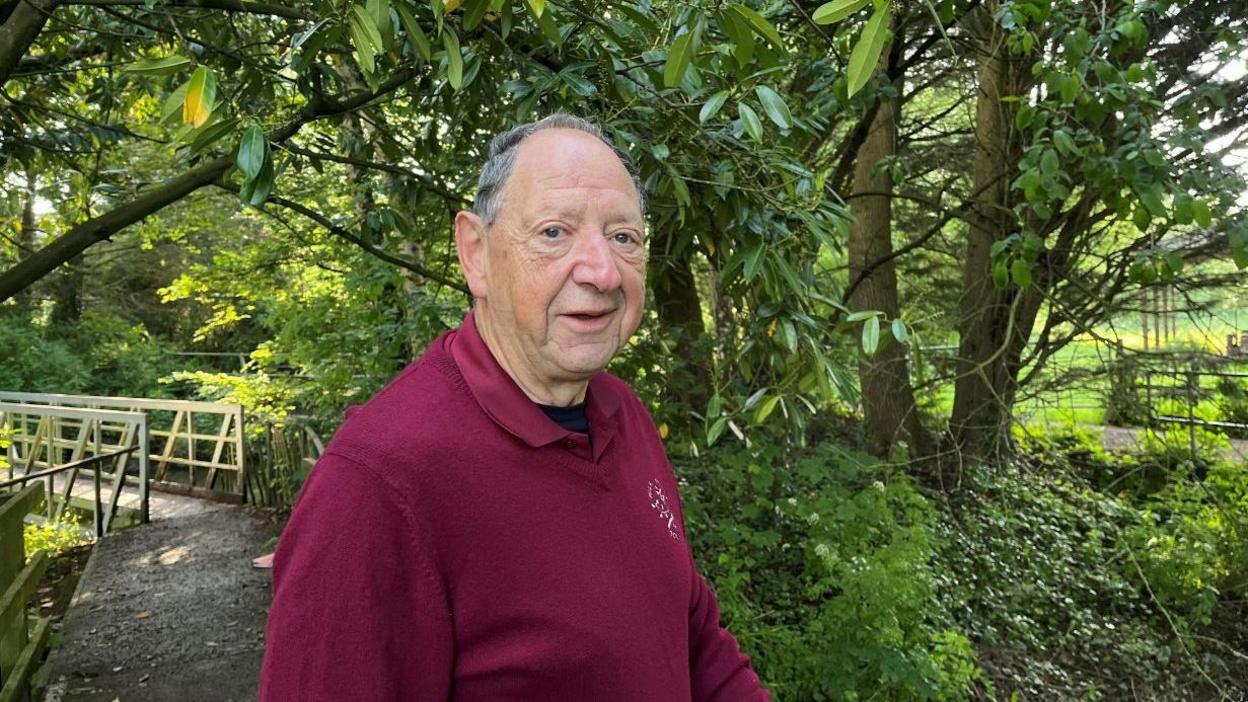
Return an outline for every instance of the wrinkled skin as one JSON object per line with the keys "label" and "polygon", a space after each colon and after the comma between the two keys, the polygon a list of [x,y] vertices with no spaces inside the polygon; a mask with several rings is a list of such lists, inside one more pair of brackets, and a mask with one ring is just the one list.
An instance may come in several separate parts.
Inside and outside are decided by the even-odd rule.
{"label": "wrinkled skin", "polygon": [[497,360],[530,398],[539,403],[564,406],[583,401],[588,380],[604,368],[637,329],[643,312],[645,269],[644,222],[639,195],[626,168],[611,149],[592,135],[572,129],[545,129],[526,138],[518,148],[514,168],[501,194],[501,205],[494,222],[487,224],[470,212],[458,212],[455,223],[459,260],[476,303],[478,330]]}

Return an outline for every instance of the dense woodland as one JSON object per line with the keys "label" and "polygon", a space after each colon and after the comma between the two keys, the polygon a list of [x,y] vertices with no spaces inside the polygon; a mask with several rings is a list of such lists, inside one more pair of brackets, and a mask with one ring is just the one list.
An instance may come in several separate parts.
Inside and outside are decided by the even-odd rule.
{"label": "dense woodland", "polygon": [[[463,315],[469,303],[451,241],[453,213],[468,206],[491,134],[560,109],[595,119],[640,165],[649,214],[648,316],[613,368],[650,406],[678,473],[695,553],[724,606],[725,619],[778,699],[1244,699],[1248,692],[1248,465],[1228,440],[1248,418],[1248,383],[1231,379],[1189,393],[1183,410],[1174,393],[1140,396],[1141,367],[1211,362],[1224,340],[1190,331],[1242,305],[1248,245],[1243,158],[1248,118],[1248,8],[1212,0],[742,0],[738,1],[322,0],[284,4],[241,0],[0,0],[0,389],[216,399],[245,404],[255,431],[303,421],[330,435],[347,405],[364,401]],[[1101,403],[1092,419],[1036,410],[1075,391]],[[1229,426],[1161,431],[1156,416],[1179,413]],[[1111,422],[1139,428],[1137,443],[1108,448],[1098,427]],[[302,474],[277,470],[269,477],[293,495]]]}

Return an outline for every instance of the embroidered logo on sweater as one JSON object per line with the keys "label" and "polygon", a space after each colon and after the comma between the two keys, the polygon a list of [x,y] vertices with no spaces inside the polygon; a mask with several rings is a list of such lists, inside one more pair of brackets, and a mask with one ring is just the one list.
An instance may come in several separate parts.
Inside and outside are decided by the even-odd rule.
{"label": "embroidered logo on sweater", "polygon": [[665,523],[670,537],[679,541],[680,537],[675,515],[670,507],[667,495],[660,484],[655,480],[650,480],[648,486],[648,496],[652,508],[656,510],[661,520]]}

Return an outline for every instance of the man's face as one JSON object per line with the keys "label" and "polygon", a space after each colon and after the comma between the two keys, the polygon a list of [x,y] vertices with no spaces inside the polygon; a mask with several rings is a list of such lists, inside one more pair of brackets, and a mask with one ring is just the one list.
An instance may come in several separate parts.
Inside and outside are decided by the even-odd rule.
{"label": "man's face", "polygon": [[478,314],[504,363],[521,382],[548,385],[585,380],[603,368],[639,326],[644,300],[644,226],[638,194],[626,169],[611,149],[590,134],[568,129],[549,129],[536,132],[519,145],[513,170],[503,191],[496,221],[482,233],[481,281],[468,274],[474,295],[480,300]]}

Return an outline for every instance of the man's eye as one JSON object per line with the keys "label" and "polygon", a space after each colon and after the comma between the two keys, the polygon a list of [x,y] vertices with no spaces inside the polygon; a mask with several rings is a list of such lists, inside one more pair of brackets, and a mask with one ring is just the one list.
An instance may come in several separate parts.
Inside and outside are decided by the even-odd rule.
{"label": "man's eye", "polygon": [[619,244],[629,244],[634,243],[635,240],[632,234],[625,232],[620,232],[613,235],[613,237]]}
{"label": "man's eye", "polygon": [[557,238],[563,234],[563,230],[559,227],[552,226],[545,228],[542,232],[543,236],[548,238],[553,239]]}

